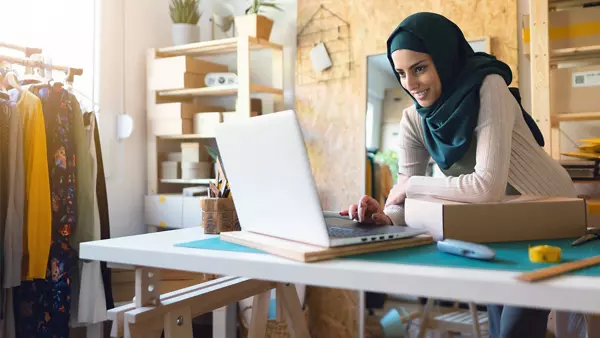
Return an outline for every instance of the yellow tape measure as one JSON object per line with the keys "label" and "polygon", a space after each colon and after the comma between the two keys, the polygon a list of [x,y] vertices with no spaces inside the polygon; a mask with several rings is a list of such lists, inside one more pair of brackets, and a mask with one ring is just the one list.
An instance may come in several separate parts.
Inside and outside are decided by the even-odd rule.
{"label": "yellow tape measure", "polygon": [[538,245],[540,246],[529,247],[529,258],[531,262],[540,263],[555,263],[561,261],[561,248],[545,245]]}

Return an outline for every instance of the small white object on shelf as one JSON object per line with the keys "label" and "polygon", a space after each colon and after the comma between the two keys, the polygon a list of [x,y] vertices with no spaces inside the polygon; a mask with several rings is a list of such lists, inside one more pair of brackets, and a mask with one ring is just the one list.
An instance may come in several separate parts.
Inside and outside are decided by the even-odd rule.
{"label": "small white object on shelf", "polygon": [[215,129],[218,124],[222,122],[222,114],[219,112],[202,112],[194,115],[193,121],[194,125],[193,132],[194,134],[210,136],[215,136]]}
{"label": "small white object on shelf", "polygon": [[192,162],[198,162],[200,159],[200,152],[199,143],[195,142],[184,142],[186,143],[181,143],[182,156],[181,158],[183,163]]}
{"label": "small white object on shelf", "polygon": [[180,168],[180,163],[176,161],[165,161],[161,163],[162,167],[162,178],[165,179],[177,179],[179,178]]}
{"label": "small white object on shelf", "polygon": [[199,162],[182,162],[182,179],[186,180],[190,180],[197,179],[210,176],[211,169],[212,165],[210,161],[203,161]]}
{"label": "small white object on shelf", "polygon": [[237,75],[234,73],[228,72],[230,73],[222,73],[214,72],[206,74],[204,79],[205,85],[209,87],[213,86],[232,85],[237,85],[238,83]]}

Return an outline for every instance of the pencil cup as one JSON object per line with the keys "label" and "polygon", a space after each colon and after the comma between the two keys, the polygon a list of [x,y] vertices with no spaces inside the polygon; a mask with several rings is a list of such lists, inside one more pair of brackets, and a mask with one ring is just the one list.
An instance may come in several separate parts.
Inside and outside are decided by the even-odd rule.
{"label": "pencil cup", "polygon": [[239,222],[233,201],[231,198],[206,198],[201,200],[202,218],[202,222],[204,226],[204,234],[218,234],[222,232],[235,231],[241,230]]}

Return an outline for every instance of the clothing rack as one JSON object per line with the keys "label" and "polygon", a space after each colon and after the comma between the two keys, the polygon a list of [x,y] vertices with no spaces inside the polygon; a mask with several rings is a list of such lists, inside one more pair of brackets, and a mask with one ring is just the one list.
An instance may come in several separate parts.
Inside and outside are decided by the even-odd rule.
{"label": "clothing rack", "polygon": [[[28,67],[42,69],[51,69],[65,72],[67,75],[66,82],[72,83],[75,76],[81,76],[83,73],[83,69],[57,65],[48,64],[41,62],[35,61],[28,58],[17,57],[5,55],[0,55],[0,63],[7,62],[13,64],[19,64]],[[0,46],[2,46],[1,42]]]}
{"label": "clothing rack", "polygon": [[24,52],[25,56],[29,57],[34,54],[39,54],[43,53],[41,48],[27,47],[8,43],[2,42],[0,42],[0,48],[5,48],[14,50]]}

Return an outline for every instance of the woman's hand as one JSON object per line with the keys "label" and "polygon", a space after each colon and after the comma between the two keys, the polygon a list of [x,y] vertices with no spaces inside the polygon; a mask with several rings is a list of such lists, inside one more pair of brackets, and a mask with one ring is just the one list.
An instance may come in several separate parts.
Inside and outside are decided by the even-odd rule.
{"label": "woman's hand", "polygon": [[339,214],[342,216],[349,216],[352,220],[357,220],[362,223],[368,224],[389,225],[393,225],[392,220],[383,211],[383,209],[377,200],[367,195],[363,195],[357,204],[353,204],[346,210],[341,211]]}
{"label": "woman's hand", "polygon": [[402,205],[406,198],[406,186],[408,182],[409,176],[400,174],[398,176],[398,182],[394,185],[389,194],[385,204],[386,207],[390,205]]}

